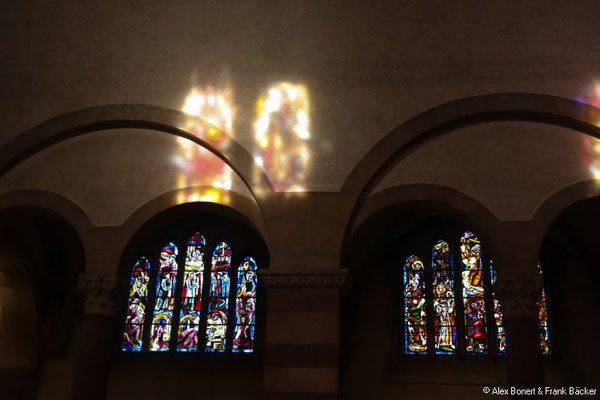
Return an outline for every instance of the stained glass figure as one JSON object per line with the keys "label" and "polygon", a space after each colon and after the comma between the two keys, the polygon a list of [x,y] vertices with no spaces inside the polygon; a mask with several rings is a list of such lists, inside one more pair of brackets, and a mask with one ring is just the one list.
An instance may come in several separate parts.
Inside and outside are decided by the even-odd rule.
{"label": "stained glass figure", "polygon": [[461,238],[462,279],[463,289],[463,297],[465,317],[466,345],[466,350],[467,354],[483,354],[487,353],[487,332],[485,320],[485,310],[484,287],[480,241],[472,232],[466,231]]}
{"label": "stained glass figure", "polygon": [[150,351],[169,351],[169,346],[171,331],[172,311],[155,311],[152,323],[151,341],[150,346]]}
{"label": "stained glass figure", "polygon": [[493,264],[492,259],[489,262],[492,290],[492,296],[494,304],[494,318],[496,327],[497,337],[497,354],[501,355],[506,354],[506,340],[505,329],[503,325],[503,314],[500,302],[497,298],[495,292],[495,285],[497,277],[496,271]]}
{"label": "stained glass figure", "polygon": [[254,339],[257,281],[257,265],[253,258],[247,256],[241,264],[238,269],[236,308],[235,329],[233,344],[233,352],[240,352],[251,353],[254,349]]}
{"label": "stained glass figure", "polygon": [[197,351],[198,331],[202,302],[202,294],[204,265],[203,260],[205,249],[205,238],[199,233],[195,233],[188,242],[187,246],[183,280],[182,299],[180,315],[179,330],[177,342],[177,350],[182,352]]}
{"label": "stained glass figure", "polygon": [[129,297],[122,349],[124,351],[140,351],[142,346],[143,328],[145,317],[145,304],[148,293],[148,287],[150,263],[146,258],[142,257],[134,264],[131,277]]}
{"label": "stained glass figure", "polygon": [[435,350],[436,354],[453,354],[456,350],[455,300],[454,293],[454,279],[453,262],[448,243],[440,239],[433,247],[432,256],[433,284],[434,307],[435,317]]}
{"label": "stained glass figure", "polygon": [[213,253],[208,304],[206,335],[205,351],[210,352],[224,352],[226,344],[227,316],[228,300],[230,285],[229,272],[231,261],[231,249],[226,243],[222,242],[215,249]]}
{"label": "stained glass figure", "polygon": [[[540,338],[540,343],[542,354],[546,355],[550,355],[550,341],[548,324],[547,307],[547,303],[546,298],[545,289],[542,289],[539,301],[537,302],[538,308],[538,315]],[[538,263],[538,270],[541,276],[542,274],[542,267],[540,263]]]}
{"label": "stained glass figure", "polygon": [[170,243],[161,249],[160,261],[156,291],[156,299],[153,318],[150,345],[149,351],[169,351],[169,344],[174,303],[174,297],[176,285],[176,279],[178,266],[176,260],[178,254],[178,250],[174,243]]}
{"label": "stained glass figure", "polygon": [[427,349],[426,310],[426,298],[424,274],[424,266],[418,257],[413,255],[406,260],[404,267],[404,289],[405,311],[405,350],[407,354],[426,354]]}

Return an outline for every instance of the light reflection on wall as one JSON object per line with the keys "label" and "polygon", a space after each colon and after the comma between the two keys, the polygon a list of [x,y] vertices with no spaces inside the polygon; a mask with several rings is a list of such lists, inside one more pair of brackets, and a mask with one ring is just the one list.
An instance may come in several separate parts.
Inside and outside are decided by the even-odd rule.
{"label": "light reflection on wall", "polygon": [[[229,142],[228,135],[233,135],[233,125],[234,111],[231,89],[218,89],[208,85],[203,89],[193,88],[185,99],[182,109],[185,113],[200,117],[206,122],[187,122],[182,128],[200,138],[210,139],[215,146],[220,149],[226,149]],[[179,189],[186,188],[206,182],[206,179],[212,180],[212,186],[229,190],[232,186],[232,169],[205,148],[193,142],[183,138],[178,138],[179,152],[172,158],[181,171],[177,179],[177,185]],[[192,190],[178,195],[177,203],[200,201],[214,202],[221,203],[226,202],[217,190],[207,189],[201,192]],[[197,182],[200,178],[204,182]]]}
{"label": "light reflection on wall", "polygon": [[590,194],[595,194],[600,192],[600,140],[592,137],[582,137],[583,147],[583,158],[586,166],[591,178],[595,180],[594,187],[594,193]]}
{"label": "light reflection on wall", "polygon": [[[595,192],[600,192],[600,140],[588,136],[582,138],[584,147],[583,152],[586,160],[587,168],[591,176],[591,178],[596,180],[595,187]],[[585,94],[577,96],[576,100],[580,102],[589,104],[598,108],[600,108],[600,81],[596,81],[588,87]],[[600,120],[597,120],[594,125],[600,126]]]}
{"label": "light reflection on wall", "polygon": [[306,176],[310,155],[308,142],[310,138],[309,123],[309,107],[308,92],[305,86],[283,82],[273,86],[257,100],[257,118],[255,122],[255,135],[256,147],[254,155],[256,165],[255,178],[258,179],[259,168],[263,168],[273,185],[275,191],[304,191]]}

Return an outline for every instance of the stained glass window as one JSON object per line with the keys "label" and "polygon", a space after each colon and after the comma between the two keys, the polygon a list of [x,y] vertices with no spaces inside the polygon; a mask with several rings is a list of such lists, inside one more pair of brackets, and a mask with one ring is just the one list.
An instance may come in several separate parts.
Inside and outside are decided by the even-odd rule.
{"label": "stained glass window", "polygon": [[202,293],[204,266],[203,259],[205,248],[205,238],[197,232],[189,241],[187,246],[183,282],[182,299],[177,346],[177,351],[197,351],[198,332],[200,320],[202,303]]}
{"label": "stained glass window", "polygon": [[145,319],[145,305],[148,294],[148,287],[150,264],[146,258],[142,257],[134,264],[131,276],[127,313],[122,351],[140,351],[142,346],[143,327]]}
{"label": "stained glass window", "polygon": [[235,330],[233,345],[233,352],[253,352],[254,345],[255,320],[256,298],[257,276],[256,272],[257,268],[256,262],[250,257],[246,257],[238,269],[236,309]]}
{"label": "stained glass window", "polygon": [[[480,241],[476,235],[469,231],[454,235],[454,240],[439,239],[433,243],[431,255],[431,270],[425,266],[417,254],[410,255],[406,260],[402,269],[404,318],[403,323],[404,354],[435,354],[506,355],[507,345],[502,304],[496,297],[497,272],[491,259],[486,258]],[[542,289],[541,295],[537,303],[541,352],[546,355],[550,354],[550,343],[548,323],[546,291]],[[542,275],[542,267],[538,262],[538,270]],[[455,264],[453,259],[460,259],[460,263]],[[434,339],[428,342],[428,335]],[[456,243],[456,248],[450,245]]]}
{"label": "stained glass window", "polygon": [[[542,354],[546,355],[550,355],[550,341],[548,323],[547,307],[547,303],[545,290],[546,289],[542,288],[540,298],[537,304],[538,306],[538,315],[540,338],[540,343]],[[538,263],[538,270],[541,276],[542,274],[542,267],[540,263]]]}
{"label": "stained glass window", "polygon": [[176,259],[178,254],[178,250],[174,243],[170,243],[163,247],[160,256],[160,264],[158,270],[158,279],[156,289],[156,296],[152,326],[150,344],[150,351],[168,351],[171,334],[171,326],[173,313],[177,271],[178,267]]}
{"label": "stained glass window", "polygon": [[[123,336],[122,351],[133,352],[147,351],[158,352],[174,351],[191,353],[196,352],[221,353],[225,352],[250,353],[255,351],[256,306],[258,279],[256,261],[251,257],[244,257],[236,270],[232,270],[232,249],[227,243],[220,242],[211,253],[206,254],[207,241],[202,234],[196,233],[188,240],[184,259],[179,260],[178,246],[171,242],[162,248],[156,264],[157,268],[151,268],[152,263],[143,256],[135,262],[128,285],[129,292]],[[237,284],[231,294],[230,273],[237,274]],[[228,322],[228,309],[235,304],[235,318]],[[198,336],[202,331],[205,339],[204,346],[198,344]],[[146,318],[146,309],[153,309],[151,318]],[[156,285],[149,286],[152,271],[152,280],[156,279]],[[208,261],[205,257],[210,257],[210,268],[204,268]],[[232,322],[232,329],[228,330],[227,325]],[[182,283],[178,291],[177,284],[178,280]],[[184,264],[178,269],[178,261]]]}
{"label": "stained glass window", "polygon": [[215,248],[213,254],[211,272],[207,318],[206,339],[205,350],[211,352],[224,352],[226,344],[227,318],[228,300],[230,286],[229,271],[231,263],[231,249],[226,243],[222,242]]}
{"label": "stained glass window", "polygon": [[426,354],[427,350],[426,305],[425,276],[424,265],[417,256],[410,256],[406,261],[404,268],[405,329],[405,349],[408,354]]}
{"label": "stained glass window", "polygon": [[453,259],[447,242],[440,240],[434,245],[432,255],[433,283],[433,295],[434,299],[433,306],[435,314],[435,350],[436,354],[453,354],[456,350],[455,300],[454,293],[454,282]]}
{"label": "stained glass window", "polygon": [[503,314],[500,302],[496,297],[495,290],[494,291],[496,280],[496,272],[493,265],[493,261],[491,259],[489,263],[490,270],[492,290],[492,297],[494,305],[494,318],[496,327],[497,343],[497,354],[505,354],[506,350],[506,338],[505,331],[503,323]]}
{"label": "stained glass window", "polygon": [[483,354],[487,352],[487,332],[485,318],[485,305],[484,288],[483,271],[481,259],[481,246],[478,238],[472,232],[466,231],[461,238],[462,279],[463,297],[465,323],[466,343],[466,352],[469,354]]}

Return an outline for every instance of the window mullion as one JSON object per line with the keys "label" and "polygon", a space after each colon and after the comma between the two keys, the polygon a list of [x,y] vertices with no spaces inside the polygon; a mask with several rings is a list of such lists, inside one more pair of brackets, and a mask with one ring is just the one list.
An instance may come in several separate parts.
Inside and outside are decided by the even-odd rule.
{"label": "window mullion", "polygon": [[[433,274],[432,261],[432,256],[430,253],[428,258],[422,258],[423,260],[427,260],[424,264],[424,272],[426,288],[426,310],[427,314],[426,318],[427,328],[426,327],[428,341],[427,354],[431,355],[435,355],[435,319],[433,301],[433,282],[432,278]],[[426,251],[425,254],[428,254]]]}
{"label": "window mullion", "polygon": [[496,321],[494,317],[495,306],[494,302],[493,287],[491,281],[489,258],[484,254],[481,255],[484,281],[484,293],[486,305],[485,312],[486,310],[486,324],[488,327],[488,354],[492,355],[496,355],[498,346],[497,339],[497,330]]}
{"label": "window mullion", "polygon": [[454,286],[454,291],[456,300],[455,303],[455,321],[457,333],[457,354],[464,356],[465,354],[465,336],[466,334],[464,312],[464,303],[462,287],[462,259],[460,249],[460,239],[455,241],[456,245],[453,248],[453,255],[456,261],[452,263],[455,275]]}

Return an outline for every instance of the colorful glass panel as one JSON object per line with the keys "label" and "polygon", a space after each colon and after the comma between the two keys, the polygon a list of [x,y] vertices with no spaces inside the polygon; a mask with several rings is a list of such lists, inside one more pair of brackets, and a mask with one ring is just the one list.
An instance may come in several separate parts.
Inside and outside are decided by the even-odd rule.
{"label": "colorful glass panel", "polygon": [[222,242],[215,248],[213,254],[211,272],[207,318],[205,352],[224,352],[226,344],[227,316],[228,300],[230,285],[229,271],[231,262],[231,249],[226,243]]}
{"label": "colorful glass panel", "polygon": [[479,239],[471,232],[466,231],[461,238],[462,281],[465,318],[466,344],[466,350],[467,354],[483,354],[487,353],[487,332],[485,320],[485,310],[484,287],[483,273],[481,257],[481,247]]}
{"label": "colorful glass panel", "polygon": [[198,331],[202,302],[202,294],[204,265],[203,258],[205,250],[205,239],[200,233],[195,233],[188,242],[186,252],[186,258],[185,262],[179,328],[177,343],[177,350],[182,352],[197,351]]}
{"label": "colorful glass panel", "polygon": [[453,354],[456,350],[455,300],[454,293],[454,281],[453,260],[448,243],[440,239],[433,247],[432,256],[434,309],[435,315],[435,344],[434,346],[436,354]]}
{"label": "colorful glass panel", "polygon": [[156,299],[153,318],[150,345],[149,351],[169,351],[169,346],[172,317],[174,305],[174,298],[176,286],[176,280],[178,265],[176,259],[178,254],[178,250],[174,243],[170,243],[161,249],[160,261],[156,291]]}
{"label": "colorful glass panel", "polygon": [[506,354],[506,340],[505,329],[503,325],[503,313],[502,308],[500,302],[497,298],[495,292],[495,285],[497,277],[497,274],[491,259],[489,262],[491,280],[492,290],[492,296],[494,304],[494,319],[496,327],[497,339],[497,354]]}
{"label": "colorful glass panel", "polygon": [[250,257],[246,257],[241,264],[238,269],[236,308],[235,328],[233,344],[233,352],[240,352],[251,353],[254,349],[254,334],[256,306],[257,270],[256,262]]}
{"label": "colorful glass panel", "polygon": [[427,349],[426,310],[424,270],[424,266],[418,257],[413,255],[408,258],[404,266],[404,271],[405,329],[405,351],[409,354],[426,354]]}
{"label": "colorful glass panel", "polygon": [[150,351],[168,351],[169,347],[171,331],[172,311],[155,311],[152,324]]}
{"label": "colorful glass panel", "polygon": [[145,304],[148,293],[148,287],[150,263],[146,258],[142,257],[135,263],[132,271],[127,312],[122,349],[124,351],[140,351],[142,346],[143,326],[145,319]]}
{"label": "colorful glass panel", "polygon": [[[542,354],[546,355],[550,355],[550,342],[548,322],[547,309],[547,304],[545,291],[546,290],[542,289],[539,301],[537,302],[538,308],[538,315],[540,338],[540,345]],[[541,276],[542,274],[542,267],[540,263],[538,263],[538,270]]]}

